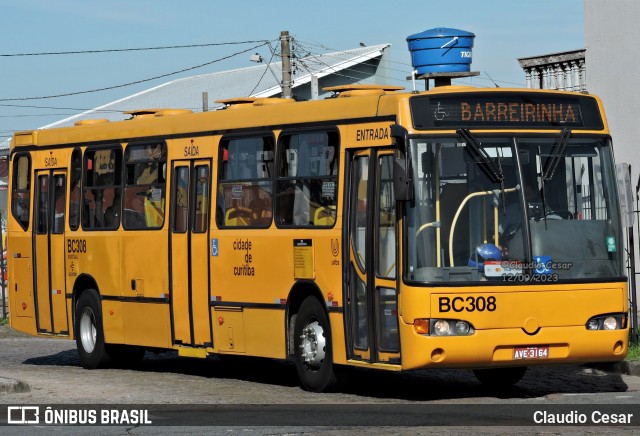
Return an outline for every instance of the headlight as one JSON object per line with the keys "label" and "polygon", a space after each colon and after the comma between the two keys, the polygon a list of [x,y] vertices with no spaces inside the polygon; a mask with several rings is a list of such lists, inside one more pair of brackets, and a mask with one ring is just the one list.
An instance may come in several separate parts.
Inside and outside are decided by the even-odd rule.
{"label": "headlight", "polygon": [[[425,335],[438,336],[466,336],[476,333],[473,327],[469,322],[462,320],[440,319],[414,319],[414,329],[416,333]],[[425,324],[426,324],[430,327],[426,328]]]}
{"label": "headlight", "polygon": [[434,324],[434,326],[433,331],[435,335],[443,336],[444,335],[448,335],[450,331],[450,329],[449,324],[447,320],[437,320]]}
{"label": "headlight", "polygon": [[606,315],[601,315],[590,318],[587,322],[585,326],[587,330],[617,330],[626,328],[626,314],[608,314]]}
{"label": "headlight", "polygon": [[608,316],[610,317],[605,318],[603,322],[603,326],[605,330],[613,330],[618,329],[618,325],[617,321],[614,317]]}
{"label": "headlight", "polygon": [[598,320],[594,319],[590,319],[592,320],[589,320],[586,326],[588,330],[598,330],[599,328],[599,324]]}
{"label": "headlight", "polygon": [[469,323],[465,321],[457,321],[455,324],[455,333],[458,335],[466,335],[469,333],[470,327]]}

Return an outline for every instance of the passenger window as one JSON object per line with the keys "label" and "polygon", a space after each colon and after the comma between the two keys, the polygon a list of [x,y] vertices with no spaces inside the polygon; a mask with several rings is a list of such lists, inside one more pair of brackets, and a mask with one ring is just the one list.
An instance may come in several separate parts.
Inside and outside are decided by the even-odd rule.
{"label": "passenger window", "polygon": [[16,155],[13,160],[12,201],[11,207],[12,215],[24,230],[27,230],[29,226],[30,206],[31,172],[31,164],[29,155]]}
{"label": "passenger window", "polygon": [[82,153],[80,149],[75,149],[72,154],[71,162],[70,187],[69,219],[69,225],[71,230],[77,230],[80,224],[81,185],[82,167]]}
{"label": "passenger window", "polygon": [[247,137],[223,141],[220,148],[221,152],[220,160],[221,164],[219,188],[216,215],[216,220],[219,227],[252,227],[265,228],[270,226],[272,221],[272,182],[274,155],[274,140],[270,137]]}
{"label": "passenger window", "polygon": [[393,166],[394,162],[393,155],[385,155],[379,158],[379,164],[376,194],[378,198],[377,209],[377,230],[378,236],[377,240],[378,248],[378,253],[376,265],[376,273],[378,277],[390,279],[395,279],[396,263],[396,214],[395,210],[396,206],[393,189]]}
{"label": "passenger window", "polygon": [[147,144],[129,145],[125,151],[126,169],[126,178],[124,192],[124,200],[123,223],[125,229],[158,229],[162,227],[165,219],[166,156],[166,143],[148,143]]}
{"label": "passenger window", "polygon": [[109,148],[107,149],[89,150],[85,153],[84,166],[84,182],[83,201],[82,224],[84,229],[114,229],[118,227],[119,220],[115,221],[112,215],[114,210],[120,202],[121,190],[121,170],[122,152],[120,148]]}
{"label": "passenger window", "polygon": [[196,181],[195,179],[196,192],[195,215],[193,230],[196,233],[202,233],[206,232],[208,223],[209,197],[210,199],[209,190],[209,166],[196,166],[195,171]]}
{"label": "passenger window", "polygon": [[66,176],[64,175],[58,174],[53,176],[54,204],[53,202],[54,216],[51,232],[54,234],[60,234],[64,233],[65,212],[66,194]]}
{"label": "passenger window", "polygon": [[336,217],[338,158],[339,138],[337,132],[315,132],[308,133],[285,135],[281,139],[279,176],[277,184],[277,213],[278,223],[283,226],[308,227],[332,227],[335,223]]}
{"label": "passenger window", "polygon": [[173,188],[175,191],[172,196],[174,204],[174,218],[173,231],[177,233],[183,233],[187,231],[188,227],[188,215],[189,193],[189,167],[185,166],[180,167],[176,167],[173,176],[175,183]]}
{"label": "passenger window", "polygon": [[35,214],[36,218],[36,234],[48,234],[49,200],[49,175],[42,175],[37,177],[36,200],[36,209]]}

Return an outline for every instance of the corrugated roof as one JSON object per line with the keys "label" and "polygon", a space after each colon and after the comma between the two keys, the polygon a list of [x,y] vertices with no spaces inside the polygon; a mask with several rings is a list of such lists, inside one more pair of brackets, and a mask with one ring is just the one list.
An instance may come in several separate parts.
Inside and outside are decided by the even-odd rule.
{"label": "corrugated roof", "polygon": [[[273,74],[265,70],[266,64],[239,69],[200,75],[174,80],[82,113],[64,119],[40,128],[42,129],[69,126],[80,120],[100,118],[115,121],[129,118],[122,112],[136,109],[165,107],[169,108],[190,109],[196,111],[202,111],[202,93],[207,91],[210,102],[227,98],[248,96],[263,97],[270,97],[281,93],[280,84],[273,75],[280,77],[281,62],[269,64]],[[293,89],[309,83],[312,75],[320,78],[333,74],[337,74],[354,66],[381,57],[384,51],[391,44],[381,44],[297,59],[297,68],[293,75]],[[9,148],[9,141],[0,142],[0,150]],[[220,105],[209,103],[211,110]],[[352,82],[359,81],[355,78]]]}

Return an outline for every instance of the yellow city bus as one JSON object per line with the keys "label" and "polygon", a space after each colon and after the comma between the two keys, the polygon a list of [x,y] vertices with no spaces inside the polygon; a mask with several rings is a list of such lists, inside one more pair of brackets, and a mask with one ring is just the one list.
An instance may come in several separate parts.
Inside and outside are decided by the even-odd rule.
{"label": "yellow city bus", "polygon": [[627,290],[623,267],[622,234],[611,142],[601,103],[594,95],[552,91],[441,86],[425,92],[406,93],[393,86],[353,85],[330,88],[335,98],[300,103],[290,99],[241,98],[222,101],[225,109],[197,114],[186,110],[154,109],[132,111],[127,121],[85,120],[72,127],[16,132],[11,146],[8,238],[10,317],[12,328],[39,336],[75,338],[83,367],[93,369],[112,362],[133,363],[143,358],[145,349],[174,349],[182,356],[235,355],[294,360],[303,388],[320,392],[333,386],[342,367],[349,366],[395,371],[428,368],[470,368],[483,383],[502,385],[517,383],[530,365],[623,360],[628,346]]}

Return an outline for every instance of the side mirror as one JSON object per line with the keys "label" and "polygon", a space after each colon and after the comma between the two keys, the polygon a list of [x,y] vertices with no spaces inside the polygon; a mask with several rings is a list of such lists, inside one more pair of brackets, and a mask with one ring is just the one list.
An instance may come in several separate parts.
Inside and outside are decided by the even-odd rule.
{"label": "side mirror", "polygon": [[391,126],[391,137],[395,139],[397,152],[394,162],[393,175],[394,198],[398,201],[411,201],[413,198],[413,185],[410,152],[408,145],[408,133],[406,129],[399,125],[395,124]]}

